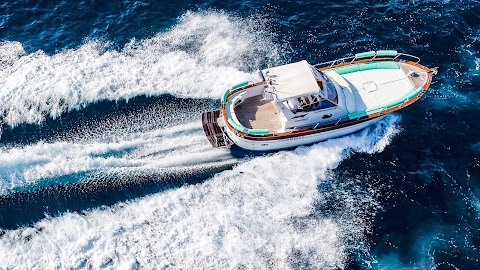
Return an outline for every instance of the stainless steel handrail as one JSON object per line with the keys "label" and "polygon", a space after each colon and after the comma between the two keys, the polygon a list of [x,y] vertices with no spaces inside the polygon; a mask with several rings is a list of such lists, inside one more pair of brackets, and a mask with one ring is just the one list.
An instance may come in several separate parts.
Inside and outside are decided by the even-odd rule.
{"label": "stainless steel handrail", "polygon": [[408,54],[403,53],[399,53],[398,52],[396,56],[379,56],[377,59],[377,53],[374,53],[376,54],[370,57],[356,58],[356,56],[350,56],[333,60],[331,61],[324,62],[313,65],[313,67],[318,68],[329,66],[330,67],[335,66],[333,65],[338,64],[349,63],[346,65],[351,65],[356,59],[367,60],[374,61],[372,60],[381,59],[391,59],[394,61],[398,59],[399,60],[410,60],[414,59],[417,64],[420,62],[420,58],[416,56]]}

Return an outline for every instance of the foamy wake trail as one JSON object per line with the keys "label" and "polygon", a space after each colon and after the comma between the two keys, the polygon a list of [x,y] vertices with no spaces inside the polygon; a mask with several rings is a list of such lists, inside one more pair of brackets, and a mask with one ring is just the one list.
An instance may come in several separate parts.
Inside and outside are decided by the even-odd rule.
{"label": "foamy wake trail", "polygon": [[87,104],[101,100],[111,100],[126,99],[142,94],[153,95],[168,93],[178,96],[217,98],[225,88],[239,81],[259,79],[258,69],[266,59],[275,60],[279,58],[278,46],[274,44],[266,32],[260,31],[259,22],[233,17],[220,12],[211,11],[196,13],[188,12],[181,17],[176,25],[167,31],[145,40],[132,40],[120,51],[108,49],[108,45],[99,41],[91,41],[75,49],[71,49],[52,55],[39,51],[27,54],[19,42],[0,42],[0,121],[12,126],[22,123],[39,123],[47,116],[56,117],[66,111],[81,108]]}
{"label": "foamy wake trail", "polygon": [[381,124],[357,134],[290,151],[286,151],[253,159],[239,165],[228,171],[223,171],[204,183],[179,188],[110,207],[89,211],[83,214],[67,213],[57,218],[47,218],[32,227],[8,231],[0,238],[0,250],[9,251],[0,253],[0,260],[4,267],[74,268],[151,269],[175,268],[190,269],[222,269],[241,268],[254,269],[269,268],[280,269],[305,267],[324,269],[345,267],[348,251],[357,248],[369,226],[362,215],[351,204],[365,199],[343,193],[336,195],[347,207],[337,213],[323,216],[316,207],[324,197],[318,187],[339,163],[354,152],[373,153],[381,151],[398,131],[395,116],[388,116]]}
{"label": "foamy wake trail", "polygon": [[[130,170],[155,169],[181,167],[185,169],[189,166],[210,163],[221,163],[233,159],[227,150],[211,148],[203,133],[200,123],[192,123],[174,127],[122,136],[117,139],[108,142],[84,141],[77,142],[73,141],[62,141],[50,143],[41,142],[31,145],[6,149],[0,149],[0,194],[22,190],[26,187],[38,187],[65,184],[65,179],[54,179],[62,176],[86,173],[100,170],[100,174],[116,172],[111,170],[122,169],[122,173],[126,173]],[[66,177],[72,181],[77,181],[78,179]]]}

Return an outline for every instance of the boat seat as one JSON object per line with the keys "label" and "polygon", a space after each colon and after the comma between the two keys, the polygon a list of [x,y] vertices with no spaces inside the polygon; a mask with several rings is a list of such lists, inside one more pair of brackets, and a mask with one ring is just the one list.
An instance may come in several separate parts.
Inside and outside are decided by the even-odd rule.
{"label": "boat seat", "polygon": [[368,62],[359,64],[355,64],[343,66],[336,68],[331,69],[336,72],[341,75],[342,75],[359,71],[362,71],[376,69],[400,69],[400,67],[396,62],[388,61],[371,61],[373,62]]}

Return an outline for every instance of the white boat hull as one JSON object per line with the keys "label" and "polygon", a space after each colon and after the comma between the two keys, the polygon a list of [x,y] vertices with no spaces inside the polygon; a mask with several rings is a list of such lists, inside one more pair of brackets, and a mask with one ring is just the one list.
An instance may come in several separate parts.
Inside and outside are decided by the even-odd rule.
{"label": "white boat hull", "polygon": [[257,141],[245,139],[238,136],[229,129],[226,129],[226,133],[232,142],[241,148],[253,151],[268,151],[286,149],[303,145],[307,145],[347,135],[363,129],[383,119],[386,116],[381,116],[376,118],[353,125],[333,130],[318,133],[310,135],[305,135],[281,139],[277,139]]}

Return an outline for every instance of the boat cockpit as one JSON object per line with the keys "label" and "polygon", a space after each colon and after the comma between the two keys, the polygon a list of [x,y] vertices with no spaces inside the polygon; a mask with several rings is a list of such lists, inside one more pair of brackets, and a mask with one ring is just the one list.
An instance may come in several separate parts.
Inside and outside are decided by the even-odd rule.
{"label": "boat cockpit", "polygon": [[339,93],[333,82],[323,73],[310,65],[304,60],[299,62],[268,69],[262,71],[267,85],[264,91],[265,96],[273,99],[282,112],[284,121],[284,128],[292,128],[305,125],[315,124],[337,118],[341,114],[345,114],[345,110],[339,106]]}
{"label": "boat cockpit", "polygon": [[334,86],[324,74],[312,67],[312,71],[318,86],[318,93],[314,93],[309,95],[293,98],[283,102],[293,113],[306,112],[321,110],[330,108],[334,107],[338,105],[338,95],[337,91]]}

